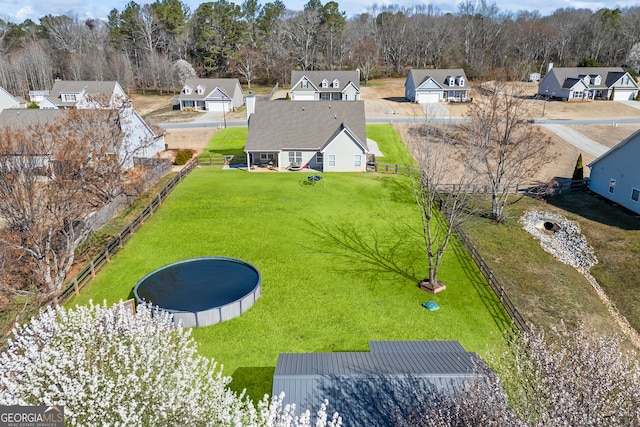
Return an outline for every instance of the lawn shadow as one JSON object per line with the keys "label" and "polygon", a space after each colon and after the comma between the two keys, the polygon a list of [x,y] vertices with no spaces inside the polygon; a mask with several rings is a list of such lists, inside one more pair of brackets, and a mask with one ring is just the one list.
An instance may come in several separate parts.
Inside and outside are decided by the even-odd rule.
{"label": "lawn shadow", "polygon": [[381,235],[371,228],[353,221],[343,221],[343,222],[304,218],[303,222],[309,226],[306,230],[317,239],[312,246],[300,245],[309,250],[316,251],[340,258],[348,262],[349,267],[343,270],[374,277],[380,273],[397,275],[414,282],[420,282],[413,267],[421,256],[411,249],[414,245],[408,243],[405,234],[398,232],[398,228],[394,226],[394,233],[390,235]]}
{"label": "lawn shadow", "polygon": [[389,193],[389,199],[394,202],[415,204],[413,189],[411,179],[398,179],[395,175],[392,177],[383,175],[375,179],[381,182],[382,187]]}
{"label": "lawn shadow", "polygon": [[484,278],[460,239],[451,240],[450,246],[458,262],[467,278],[479,296],[487,311],[501,331],[509,331],[513,329],[515,325],[491,287]]}
{"label": "lawn shadow", "polygon": [[627,209],[592,192],[586,191],[573,191],[571,192],[565,192],[548,198],[547,202],[551,205],[592,221],[626,230],[640,230],[640,220],[637,214]]}
{"label": "lawn shadow", "polygon": [[268,366],[266,367],[240,367],[235,370],[231,376],[233,379],[229,385],[229,388],[236,393],[240,393],[245,390],[248,397],[255,402],[261,401],[265,394],[271,395],[272,392],[273,378],[275,371],[275,367]]}

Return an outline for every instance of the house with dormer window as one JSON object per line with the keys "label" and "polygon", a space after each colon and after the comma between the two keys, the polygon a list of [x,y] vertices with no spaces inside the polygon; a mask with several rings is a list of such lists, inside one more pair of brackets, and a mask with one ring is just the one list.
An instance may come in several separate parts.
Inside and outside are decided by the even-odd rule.
{"label": "house with dormer window", "polygon": [[465,102],[470,101],[470,87],[463,69],[411,69],[405,83],[405,98],[410,101],[421,104],[425,104],[443,102]]}
{"label": "house with dormer window", "polygon": [[238,79],[233,78],[223,79],[211,79],[191,78],[186,81],[178,98],[180,110],[190,109],[198,111],[232,111],[243,105],[244,99],[242,88]]}
{"label": "house with dormer window", "polygon": [[348,71],[340,70],[338,71],[292,71],[290,97],[292,101],[352,101],[360,99],[359,72],[356,70]]}
{"label": "house with dormer window", "polygon": [[46,96],[39,102],[39,109],[89,109],[112,108],[118,108],[129,104],[129,99],[124,90],[117,81],[69,81],[56,79],[52,88]]}
{"label": "house with dormer window", "polygon": [[560,67],[554,68],[552,63],[549,63],[545,77],[539,82],[538,95],[548,98],[558,98],[570,101],[578,101],[599,99],[608,100],[635,100],[640,88],[636,80],[620,67]]}
{"label": "house with dormer window", "polygon": [[263,170],[264,167],[281,172],[289,171],[310,170],[329,172],[365,172],[368,153],[364,101],[340,102],[296,101],[297,102],[256,100],[254,96],[247,96],[248,134],[244,150],[247,156],[248,171]]}

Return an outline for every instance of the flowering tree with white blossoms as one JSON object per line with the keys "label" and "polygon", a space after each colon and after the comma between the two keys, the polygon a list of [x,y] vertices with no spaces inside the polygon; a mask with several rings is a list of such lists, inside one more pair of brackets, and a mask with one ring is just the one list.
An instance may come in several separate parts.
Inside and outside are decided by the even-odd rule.
{"label": "flowering tree with white blossoms", "polygon": [[[170,316],[147,305],[139,305],[135,313],[121,303],[111,308],[92,304],[69,309],[49,307],[26,325],[16,327],[6,349],[0,356],[0,405],[64,405],[66,425],[79,426],[115,425],[138,426],[191,425],[196,426],[271,426],[286,427],[311,426],[310,412],[306,411],[299,417],[293,416],[294,407],[282,405],[282,396],[269,399],[267,395],[256,407],[242,392],[239,396],[227,387],[232,378],[222,375],[215,362],[197,354],[195,343],[189,331],[174,325]],[[324,403],[318,412],[317,427],[342,425],[337,414],[328,422]]]}

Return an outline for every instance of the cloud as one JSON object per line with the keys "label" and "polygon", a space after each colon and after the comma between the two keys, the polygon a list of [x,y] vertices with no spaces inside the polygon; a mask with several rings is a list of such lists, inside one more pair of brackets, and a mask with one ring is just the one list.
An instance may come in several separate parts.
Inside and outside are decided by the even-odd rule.
{"label": "cloud", "polygon": [[33,19],[35,13],[33,9],[30,5],[28,5],[21,8],[16,12],[15,17],[16,17],[18,21],[23,21],[29,18]]}

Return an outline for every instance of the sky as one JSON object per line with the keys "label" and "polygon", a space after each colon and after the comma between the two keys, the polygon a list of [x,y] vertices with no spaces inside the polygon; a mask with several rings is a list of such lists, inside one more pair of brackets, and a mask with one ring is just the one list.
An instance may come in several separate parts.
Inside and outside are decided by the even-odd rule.
{"label": "sky", "polygon": [[[112,9],[123,10],[130,0],[0,0],[0,19],[16,23],[20,23],[27,19],[39,22],[39,18],[46,15],[65,15],[76,16],[80,19],[92,18],[105,19]],[[527,10],[537,10],[544,16],[559,8],[585,8],[596,10],[606,7],[612,9],[617,7],[622,8],[640,4],[640,0],[538,0],[534,6],[526,6]],[[395,4],[408,7],[418,4],[426,4],[430,3],[443,12],[456,12],[459,1],[434,0],[430,2],[411,0],[379,0],[375,1],[359,0],[336,0],[340,6],[340,10],[345,11],[348,17],[365,12],[373,4],[384,5]],[[514,12],[524,9],[522,0],[487,0],[487,3],[496,3],[500,10]],[[292,10],[302,10],[304,4],[309,0],[283,0],[286,6]],[[202,1],[196,0],[182,0],[194,11]],[[139,5],[154,3],[154,0],[136,0]],[[241,4],[243,0],[230,0],[235,3]],[[263,4],[271,0],[261,0],[259,4]],[[323,5],[330,0],[322,0]]]}

